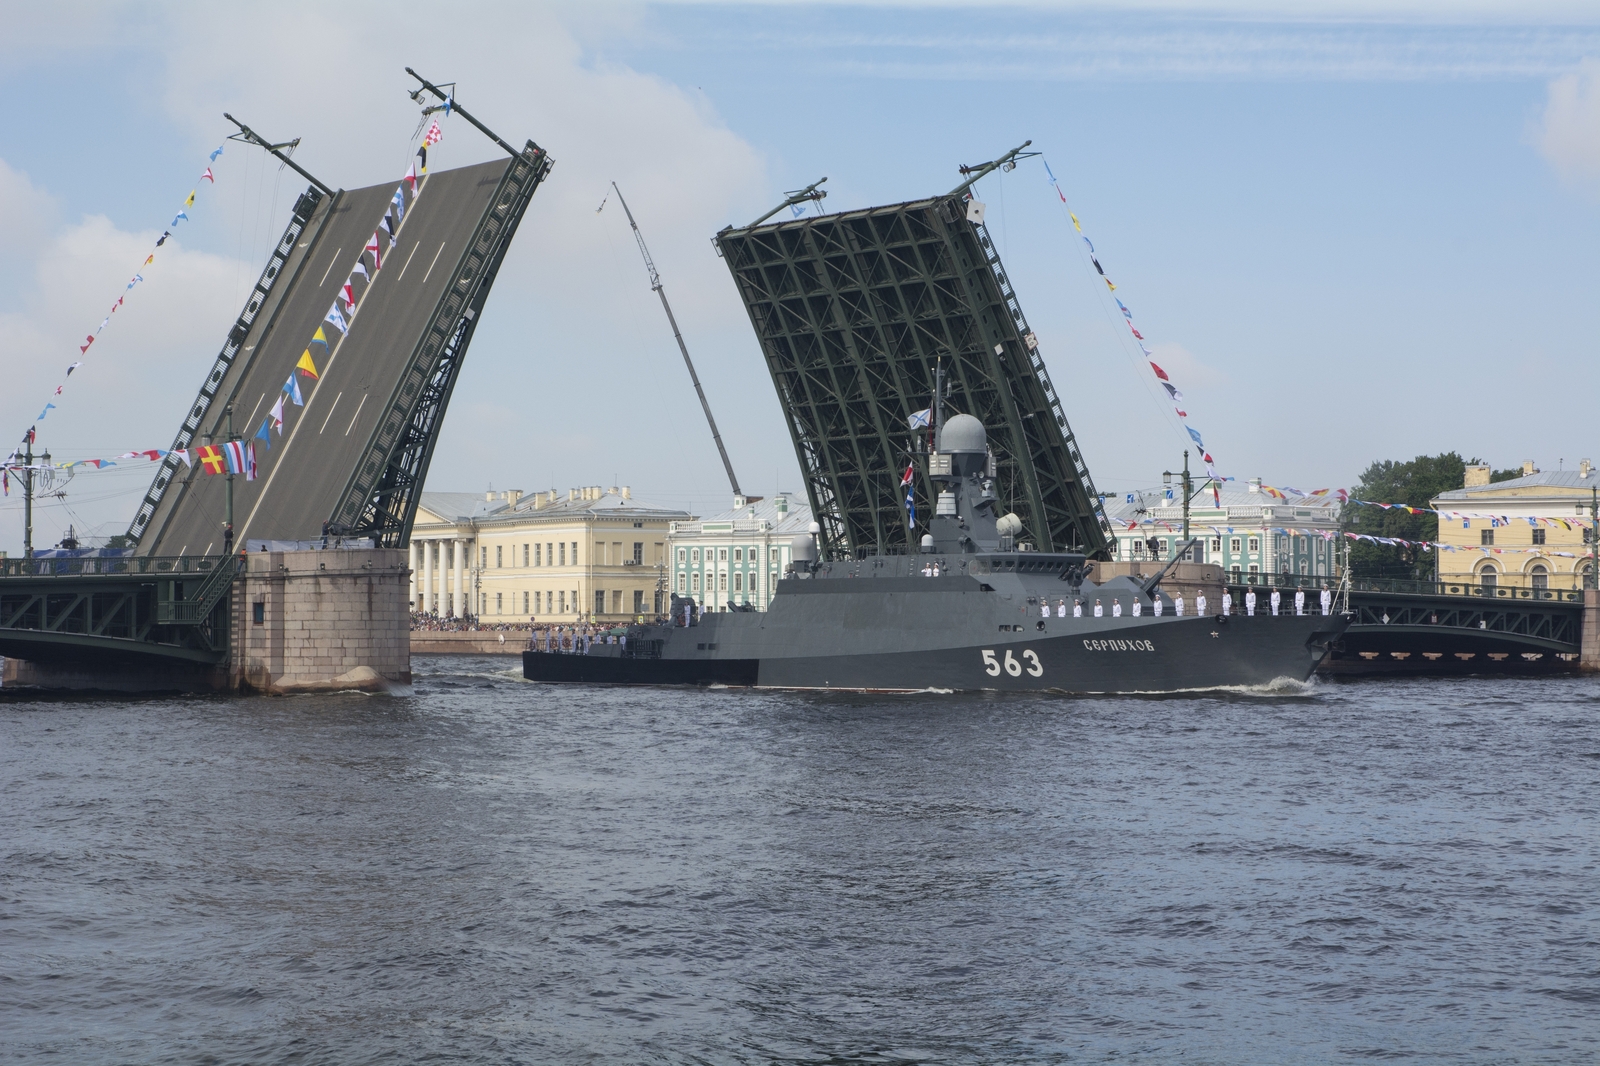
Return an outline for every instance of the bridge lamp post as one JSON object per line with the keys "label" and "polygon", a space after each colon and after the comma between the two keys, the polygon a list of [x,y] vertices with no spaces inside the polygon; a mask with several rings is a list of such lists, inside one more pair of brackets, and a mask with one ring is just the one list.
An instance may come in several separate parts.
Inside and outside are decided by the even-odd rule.
{"label": "bridge lamp post", "polygon": [[[25,530],[24,558],[31,560],[33,556],[33,525],[32,516],[35,482],[34,455],[32,451],[33,436],[31,431],[27,437],[24,461],[23,478],[25,510]],[[52,459],[47,449],[38,458],[43,464],[48,465]]]}

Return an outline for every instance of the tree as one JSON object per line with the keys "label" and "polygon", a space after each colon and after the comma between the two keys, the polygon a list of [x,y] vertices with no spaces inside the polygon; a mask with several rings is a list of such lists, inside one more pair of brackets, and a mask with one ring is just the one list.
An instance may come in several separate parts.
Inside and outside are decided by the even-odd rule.
{"label": "tree", "polygon": [[[1345,509],[1342,526],[1348,532],[1420,542],[1437,540],[1438,517],[1430,512],[1413,513],[1404,507],[1425,509],[1439,493],[1463,487],[1466,465],[1478,465],[1479,459],[1465,460],[1455,451],[1433,456],[1419,456],[1409,462],[1385,461],[1371,463],[1351,491],[1353,497],[1366,501],[1403,505],[1386,509],[1352,504]],[[1350,547],[1350,566],[1353,577],[1431,579],[1435,571],[1434,552],[1415,547],[1352,541]]]}
{"label": "tree", "polygon": [[1495,483],[1520,478],[1525,476],[1522,467],[1517,467],[1491,471],[1490,483]]}

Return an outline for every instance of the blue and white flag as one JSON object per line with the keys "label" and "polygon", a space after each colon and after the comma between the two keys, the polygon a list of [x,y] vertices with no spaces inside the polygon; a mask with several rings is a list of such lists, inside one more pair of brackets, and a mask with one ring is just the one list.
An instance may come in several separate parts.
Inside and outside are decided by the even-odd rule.
{"label": "blue and white flag", "polygon": [[909,428],[913,430],[930,428],[931,423],[931,409],[926,409],[912,414],[908,418]]}
{"label": "blue and white flag", "polygon": [[328,312],[325,317],[325,321],[334,326],[342,333],[348,333],[348,326],[336,303]]}
{"label": "blue and white flag", "polygon": [[282,391],[287,394],[294,404],[298,406],[303,406],[303,399],[299,387],[296,375],[291,371],[289,378],[283,387]]}
{"label": "blue and white flag", "polygon": [[1191,427],[1184,425],[1188,434],[1198,446],[1204,449],[1204,445],[1200,433]]}

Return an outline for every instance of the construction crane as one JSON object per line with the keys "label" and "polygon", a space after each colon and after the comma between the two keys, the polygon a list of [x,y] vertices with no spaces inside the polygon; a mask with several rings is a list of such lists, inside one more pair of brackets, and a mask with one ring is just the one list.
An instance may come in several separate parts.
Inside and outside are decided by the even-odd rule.
{"label": "construction crane", "polygon": [[735,496],[743,496],[702,386],[664,291],[664,287],[641,232],[617,185],[613,182],[613,187],[626,214],[649,274],[652,290],[657,293],[668,318],[672,331],[689,373]]}

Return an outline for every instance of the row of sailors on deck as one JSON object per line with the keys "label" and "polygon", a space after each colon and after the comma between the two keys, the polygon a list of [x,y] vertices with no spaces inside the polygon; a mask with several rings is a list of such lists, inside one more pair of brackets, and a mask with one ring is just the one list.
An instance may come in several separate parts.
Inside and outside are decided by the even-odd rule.
{"label": "row of sailors on deck", "polygon": [[[1306,615],[1306,598],[1304,589],[1296,589],[1293,602],[1295,616]],[[1331,590],[1323,589],[1320,594],[1321,613],[1326,616],[1332,613],[1333,595]],[[1257,607],[1257,595],[1251,590],[1244,595],[1245,614],[1255,616]],[[1279,616],[1282,605],[1281,594],[1274,588],[1269,599],[1271,615]],[[1233,612],[1233,599],[1231,593],[1225,591],[1222,597],[1221,614],[1228,617]],[[1184,616],[1186,609],[1185,599],[1181,593],[1171,598],[1176,616]],[[1207,596],[1201,593],[1196,596],[1195,607],[1197,615],[1204,616],[1208,610]],[[1153,614],[1159,618],[1164,612],[1164,602],[1159,592],[1153,598]],[[1081,599],[1076,599],[1071,608],[1072,617],[1084,617],[1084,604]],[[1055,610],[1057,617],[1067,617],[1068,609],[1065,599],[1057,599]],[[1103,617],[1106,610],[1101,600],[1095,599],[1092,609],[1092,617]],[[1123,612],[1120,599],[1113,599],[1110,611],[1112,617],[1121,617]],[[1047,599],[1041,599],[1039,604],[1042,617],[1051,617],[1051,606]],[[1143,602],[1135,597],[1132,603],[1132,615],[1137,618],[1142,614]]]}

